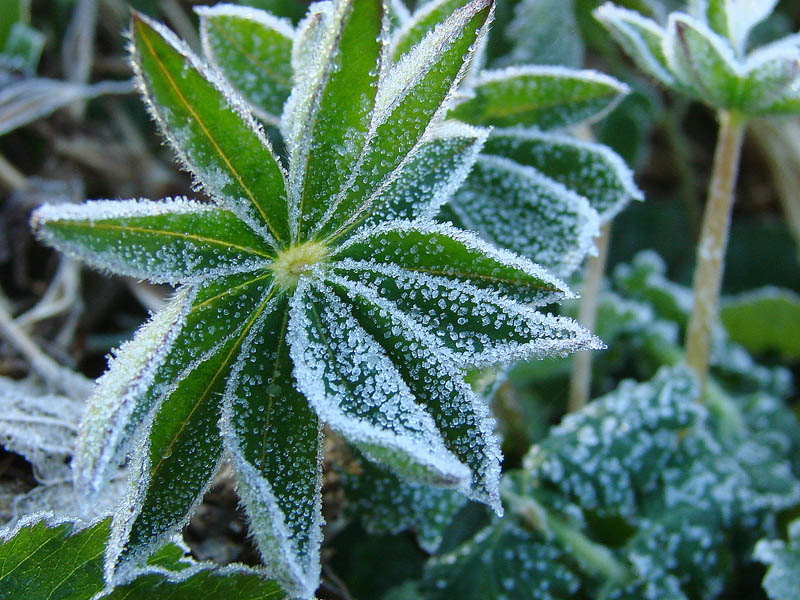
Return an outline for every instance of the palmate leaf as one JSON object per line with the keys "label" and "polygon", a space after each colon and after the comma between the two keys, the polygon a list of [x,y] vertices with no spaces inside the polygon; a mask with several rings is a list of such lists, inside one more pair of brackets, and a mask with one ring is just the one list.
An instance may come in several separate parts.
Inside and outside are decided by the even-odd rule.
{"label": "palmate leaf", "polygon": [[89,600],[102,597],[117,600],[131,598],[212,600],[226,594],[241,600],[279,600],[287,598],[275,582],[265,580],[260,571],[239,564],[221,568],[209,563],[197,563],[186,557],[183,549],[173,544],[168,544],[128,583],[113,590],[108,589],[103,578],[103,552],[109,535],[110,519],[84,524],[56,520],[49,515],[29,516],[12,530],[0,535],[0,594],[5,598],[25,598],[31,600]]}
{"label": "palmate leaf", "polygon": [[[534,308],[572,295],[564,283],[533,262],[430,218],[464,180],[487,136],[485,129],[444,121],[448,102],[485,35],[493,6],[489,0],[463,2],[396,63],[386,62],[387,11],[381,1],[340,0],[314,5],[293,38],[292,62],[295,84],[280,116],[289,159],[284,171],[247,107],[221,78],[164,28],[135,13],[132,24],[132,54],[140,82],[154,118],[212,202],[102,202],[72,208],[42,207],[32,219],[40,238],[100,268],[182,285],[170,303],[122,347],[99,383],[81,431],[76,476],[89,501],[102,490],[111,468],[130,456],[130,488],[113,519],[104,568],[108,585],[128,581],[157,549],[187,522],[226,454],[230,458],[252,534],[272,575],[292,597],[311,598],[319,582],[321,531],[321,427],[324,422],[370,459],[411,481],[435,483],[501,510],[498,492],[500,453],[488,408],[464,380],[465,368],[598,347],[598,341],[570,320],[540,314]],[[229,26],[264,27],[261,17]],[[237,11],[203,12],[207,20]]]}

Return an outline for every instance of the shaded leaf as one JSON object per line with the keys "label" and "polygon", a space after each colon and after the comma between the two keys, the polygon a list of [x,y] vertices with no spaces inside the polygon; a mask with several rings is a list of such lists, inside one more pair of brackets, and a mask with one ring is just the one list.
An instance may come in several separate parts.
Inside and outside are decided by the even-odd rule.
{"label": "shaded leaf", "polygon": [[800,356],[800,331],[796,331],[800,324],[800,298],[790,291],[771,288],[766,288],[733,298],[726,301],[721,311],[720,317],[732,340],[743,345],[751,352],[777,351],[784,358],[797,360]]}
{"label": "shaded leaf", "polygon": [[611,110],[628,92],[627,86],[609,77],[593,71],[578,71],[557,67],[509,67],[500,71],[482,71],[472,83],[471,91],[473,96],[456,105],[449,113],[450,117],[476,125],[507,127],[522,125],[545,130],[558,129],[601,118]]}
{"label": "shaded leaf", "polygon": [[242,94],[259,117],[268,122],[277,124],[285,101],[289,96],[292,84],[291,52],[294,38],[294,30],[289,23],[260,10],[230,5],[219,5],[212,7],[196,7],[196,11],[200,17],[200,29],[204,52],[211,64],[220,70],[232,87]]}

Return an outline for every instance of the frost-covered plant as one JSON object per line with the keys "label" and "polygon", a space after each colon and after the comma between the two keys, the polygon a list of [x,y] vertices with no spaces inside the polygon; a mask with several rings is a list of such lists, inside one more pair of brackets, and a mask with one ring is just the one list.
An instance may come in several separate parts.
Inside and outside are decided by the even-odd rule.
{"label": "frost-covered plant", "polygon": [[[793,392],[789,370],[760,365],[717,326],[705,406],[694,401],[700,390],[695,377],[684,365],[679,333],[689,318],[691,290],[665,279],[663,262],[654,253],[643,253],[630,265],[621,265],[615,273],[611,290],[600,297],[598,327],[611,349],[595,364],[596,380],[617,376],[620,368],[641,372],[646,382],[626,381],[577,412],[568,415],[533,445],[523,461],[523,470],[506,472],[500,489],[507,515],[475,527],[473,536],[431,557],[421,577],[385,598],[415,600],[502,598],[514,599],[583,598],[644,600],[718,598],[735,572],[752,563],[754,543],[762,536],[774,539],[780,527],[777,515],[800,504],[800,425],[784,401]],[[796,524],[790,531],[790,542],[758,542],[754,557],[774,565],[764,584],[769,593],[782,600],[796,573]],[[540,367],[539,386],[545,384],[547,367]],[[439,505],[436,514],[447,515],[446,506]]]}
{"label": "frost-covered plant", "polygon": [[114,516],[105,562],[107,581],[122,582],[189,519],[225,455],[230,457],[253,536],[272,575],[294,596],[311,597],[319,581],[321,428],[324,422],[364,455],[409,479],[452,488],[499,511],[500,453],[488,409],[464,381],[465,369],[598,346],[598,342],[572,321],[540,313],[534,308],[571,295],[564,283],[533,262],[431,218],[464,179],[487,136],[487,130],[444,118],[484,39],[492,13],[491,0],[472,0],[444,13],[433,28],[408,41],[408,50],[394,61],[388,37],[390,14],[380,0],[315,3],[292,40],[293,85],[279,120],[288,156],[279,159],[248,108],[217,72],[160,25],[134,14],[130,44],[138,81],[155,120],[197,183],[214,201],[97,201],[78,206],[45,206],[34,212],[33,225],[42,240],[100,269],[180,286],[172,301],[119,350],[94,392],[80,435],[75,477],[90,503],[102,490],[112,467],[132,453],[130,489]]}
{"label": "frost-covered plant", "polygon": [[669,15],[665,27],[637,13],[608,3],[595,10],[595,14],[641,69],[669,88],[706,104],[718,112],[720,130],[701,236],[697,251],[697,263],[694,280],[694,307],[687,334],[687,361],[703,380],[707,374],[712,325],[716,319],[734,190],[746,124],[752,117],[794,114],[800,113],[800,37],[791,35],[752,50],[748,46],[748,39],[753,28],[770,15],[778,0],[690,0],[688,13],[674,12]]}
{"label": "frost-covered plant", "polygon": [[[523,255],[563,277],[573,272],[591,249],[600,224],[614,217],[632,199],[642,199],[629,169],[617,155],[605,146],[579,140],[570,133],[571,128],[598,120],[615,107],[628,91],[626,85],[595,71],[536,65],[516,65],[494,70],[484,66],[490,34],[482,40],[470,70],[458,86],[447,116],[472,125],[492,128],[478,158],[461,186],[451,184],[449,191],[438,189],[435,181],[416,181],[433,195],[455,195],[445,206],[432,206],[430,216],[480,234],[483,239]],[[289,52],[299,32],[286,21],[259,10],[224,3],[210,8],[198,8],[204,53],[265,123],[278,124],[292,81],[297,81],[297,61]],[[399,63],[421,39],[457,9],[466,5],[468,0],[438,0],[422,4],[412,15],[400,0],[391,3],[387,60]]]}

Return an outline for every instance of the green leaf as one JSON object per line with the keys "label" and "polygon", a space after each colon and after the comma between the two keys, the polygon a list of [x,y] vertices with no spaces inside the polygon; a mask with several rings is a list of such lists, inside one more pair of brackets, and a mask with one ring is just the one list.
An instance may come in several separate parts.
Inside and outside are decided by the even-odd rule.
{"label": "green leaf", "polygon": [[585,410],[568,415],[558,426],[552,428],[547,438],[532,448],[525,460],[525,467],[541,486],[552,486],[587,510],[597,511],[601,514],[633,518],[639,511],[639,500],[642,495],[653,491],[660,482],[660,473],[675,452],[679,433],[698,419],[697,387],[690,373],[684,368],[663,368],[652,381],[637,385],[630,381],[623,382],[614,392],[593,401]]}
{"label": "green leaf", "polygon": [[192,288],[184,288],[169,305],[138,331],[133,341],[123,345],[109,365],[109,369],[99,380],[83,422],[74,467],[78,488],[89,503],[100,493],[108,478],[109,469],[122,462],[131,444],[150,417],[153,409],[170,393],[186,366],[198,360],[211,349],[238,333],[245,326],[244,316],[252,314],[260,305],[271,280],[269,273],[257,272],[219,277]]}
{"label": "green leaf", "polygon": [[736,57],[728,42],[703,24],[682,13],[671,13],[664,41],[664,52],[671,70],[680,83],[693,91],[695,97],[714,107],[723,108],[737,108],[741,86]]}
{"label": "green leaf", "polygon": [[189,365],[157,408],[147,435],[148,441],[137,450],[132,469],[131,485],[136,492],[125,499],[124,506],[115,517],[112,534],[113,544],[109,550],[109,565],[123,574],[140,564],[148,554],[161,545],[185,524],[207,488],[220,463],[222,444],[217,427],[223,394],[244,342],[259,317],[274,310],[274,286],[262,299],[259,307],[250,315],[241,331],[206,352]]}
{"label": "green leaf", "polygon": [[789,526],[789,541],[785,542],[777,540],[761,540],[756,546],[754,555],[757,560],[767,565],[768,569],[763,581],[763,586],[771,600],[791,600],[796,597],[797,591],[800,587],[800,519],[792,522]]}
{"label": "green leaf", "polygon": [[346,497],[345,511],[350,518],[359,519],[370,534],[397,533],[409,529],[415,532],[420,546],[429,553],[434,553],[441,544],[444,533],[458,512],[466,503],[464,497],[450,490],[403,480],[387,470],[366,460],[359,460],[357,473],[347,471],[342,474]]}
{"label": "green leaf", "polygon": [[[286,109],[286,117],[293,125],[287,136],[290,159],[289,182],[292,193],[292,224],[295,239],[306,240],[327,214],[333,193],[343,188],[360,158],[365,144],[375,101],[378,77],[381,70],[383,5],[379,0],[338,2],[322,18],[329,21],[324,30],[324,39],[310,50],[318,54],[306,60],[307,69],[294,74],[300,84],[293,92]],[[325,55],[318,55],[320,46],[325,47]]]}
{"label": "green leaf", "polygon": [[481,600],[489,598],[513,598],[517,600],[554,600],[574,597],[580,586],[580,579],[564,564],[565,555],[556,546],[521,528],[508,519],[504,519],[479,532],[474,538],[450,553],[435,558],[427,565],[422,585],[424,597],[430,600],[449,600],[455,598],[462,600]]}
{"label": "green leaf", "polygon": [[32,76],[36,71],[46,40],[46,36],[28,25],[18,22],[12,25],[4,46],[0,56],[0,66],[12,70],[18,70],[28,76]]}
{"label": "green leaf", "polygon": [[433,420],[416,401],[401,375],[375,339],[362,329],[347,305],[341,302],[330,288],[320,283],[313,287],[301,284],[293,300],[291,311],[292,358],[296,368],[297,387],[305,396],[320,418],[371,458],[384,462],[396,472],[413,479],[454,486],[469,484],[470,472],[445,446]]}
{"label": "green leaf", "polygon": [[771,14],[777,5],[778,0],[689,0],[689,9],[691,14],[697,18],[705,21],[712,30],[729,40],[732,46],[740,55],[744,53],[748,37],[752,29]]}
{"label": "green leaf", "polygon": [[559,65],[576,68],[583,64],[585,47],[576,18],[575,2],[571,0],[522,0],[513,7],[513,16],[505,29],[505,36],[513,43],[511,52],[494,63],[497,66],[508,66],[516,64]]}
{"label": "green leaf", "polygon": [[474,55],[474,49],[486,33],[491,14],[492,0],[472,0],[469,4],[453,13],[449,18],[434,29],[423,44],[418,45],[387,71],[375,100],[375,111],[370,128],[370,139],[357,166],[352,172],[341,194],[333,202],[317,236],[336,236],[351,227],[397,173],[418,148],[426,133],[444,117],[444,104],[465,74]]}
{"label": "green leaf", "polygon": [[274,124],[278,123],[285,102],[291,92],[292,76],[291,53],[295,32],[289,23],[260,10],[226,5],[218,5],[214,7],[196,7],[195,11],[200,17],[200,29],[204,52],[213,66],[219,69],[233,88],[243,95],[258,116],[265,121]]}
{"label": "green leaf", "polygon": [[442,218],[451,220],[458,226],[478,233],[484,239],[500,247],[515,251],[562,277],[568,276],[577,268],[594,245],[593,239],[599,232],[599,217],[584,197],[578,195],[532,168],[503,157],[484,154],[478,160],[466,181],[442,212]]}
{"label": "green leaf", "polygon": [[800,360],[800,297],[790,291],[771,288],[765,288],[726,301],[721,311],[721,320],[732,340],[745,346],[749,351],[759,353],[767,351],[777,351],[785,360]]}
{"label": "green leaf", "polygon": [[452,121],[445,121],[432,132],[431,138],[424,142],[397,174],[396,178],[387,185],[360,218],[353,231],[375,225],[387,220],[399,220],[432,219],[443,204],[447,203],[466,178],[485,142],[488,131]]}
{"label": "green leaf", "polygon": [[650,75],[667,87],[675,87],[678,83],[671,72],[663,49],[663,39],[665,35],[665,31],[658,23],[635,12],[607,2],[595,10],[593,14],[610,32],[612,36],[644,72]]}
{"label": "green leaf", "polygon": [[391,298],[394,306],[410,322],[429,328],[447,350],[453,353],[451,360],[465,366],[497,366],[518,360],[554,354],[564,354],[587,343],[585,331],[570,320],[544,315],[526,306],[495,297],[466,282],[456,282],[440,275],[434,276],[398,268],[361,261],[337,265],[336,272],[354,284],[361,283],[368,286],[383,298]]}
{"label": "green leaf", "polygon": [[612,78],[593,71],[580,71],[555,67],[529,67],[511,67],[497,71],[482,71],[472,83],[471,91],[473,95],[450,110],[449,116],[475,125],[502,127],[525,126],[546,130],[558,129],[602,118],[628,93],[628,87]]}
{"label": "green leaf", "polygon": [[16,23],[21,23],[24,25],[28,25],[30,21],[30,0],[7,0],[0,5],[0,48],[4,48],[10,35],[11,30]]}
{"label": "green leaf", "polygon": [[321,514],[322,452],[321,425],[306,399],[296,388],[292,372],[297,368],[290,359],[287,336],[288,316],[287,298],[279,296],[277,306],[255,324],[225,392],[221,428],[226,450],[230,455],[239,486],[238,491],[250,523],[250,530],[265,562],[285,589],[294,595],[306,598],[312,596],[319,582],[319,558],[322,518]]}
{"label": "green leaf", "polygon": [[271,243],[287,242],[289,238],[285,185],[282,171],[262,131],[234,92],[216,75],[191,54],[187,47],[168,30],[134,12],[132,24],[133,63],[142,87],[149,101],[148,105],[155,120],[185,165],[195,176],[204,189]]}
{"label": "green leaf", "polygon": [[338,250],[336,256],[340,259],[351,258],[355,260],[372,261],[395,266],[408,271],[437,276],[443,276],[454,281],[469,283],[477,288],[496,291],[517,301],[540,304],[546,304],[570,295],[565,284],[547,273],[544,269],[516,255],[495,248],[467,232],[445,225],[403,222],[393,222],[355,236]]}
{"label": "green leaf", "polygon": [[436,26],[444,22],[454,11],[467,5],[470,0],[435,0],[422,3],[405,24],[393,37],[390,53],[392,60],[396,62],[422,41],[427,34],[434,30]]}
{"label": "green leaf", "polygon": [[[5,598],[24,598],[28,600],[89,600],[107,587],[103,577],[103,552],[109,537],[110,518],[88,525],[78,525],[40,515],[33,515],[19,523],[14,530],[5,532],[0,545],[0,594]],[[145,597],[154,600],[211,600],[224,594],[239,600],[279,600],[287,598],[275,583],[264,579],[260,571],[239,565],[220,568],[209,563],[193,563],[178,546],[169,543],[132,582],[107,592],[102,597],[117,600]]]}
{"label": "green leaf", "polygon": [[597,211],[602,222],[611,221],[632,199],[643,200],[643,194],[635,185],[632,172],[620,157],[603,145],[580,141],[568,136],[530,131],[498,132],[490,136],[483,150],[484,154],[505,157],[534,169],[587,199],[591,207]]}
{"label": "green leaf", "polygon": [[261,239],[232,213],[212,205],[205,205],[180,198],[158,203],[131,201],[94,201],[79,205],[44,205],[32,215],[32,227],[42,240],[68,254],[98,268],[138,278],[146,277],[153,281],[176,283],[227,272],[250,271],[266,265],[274,255]]}

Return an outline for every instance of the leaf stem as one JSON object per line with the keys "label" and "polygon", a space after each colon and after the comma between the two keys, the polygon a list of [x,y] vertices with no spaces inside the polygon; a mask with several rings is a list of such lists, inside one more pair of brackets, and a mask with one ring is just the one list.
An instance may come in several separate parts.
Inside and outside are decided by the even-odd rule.
{"label": "leaf stem", "polygon": [[747,120],[742,114],[720,110],[720,128],[700,240],[698,246],[693,288],[694,301],[687,332],[687,363],[699,378],[702,390],[707,376],[712,328],[717,316],[725,253],[727,246],[735,185],[738,172],[743,138]]}
{"label": "leaf stem", "polygon": [[[590,257],[587,262],[581,300],[578,317],[578,322],[589,331],[595,330],[599,294],[601,289],[606,266],[611,233],[611,221],[602,226],[597,242],[598,256]],[[578,411],[589,402],[591,391],[592,359],[592,351],[582,351],[576,353],[573,360],[568,401],[568,411],[573,412]]]}
{"label": "leaf stem", "polygon": [[598,575],[611,582],[618,583],[629,580],[631,576],[629,568],[615,556],[609,548],[593,541],[572,524],[552,513],[531,495],[522,496],[516,493],[507,485],[501,485],[501,495],[506,502],[510,511],[520,517],[527,528],[553,538],[573,556],[584,569],[593,575]]}

